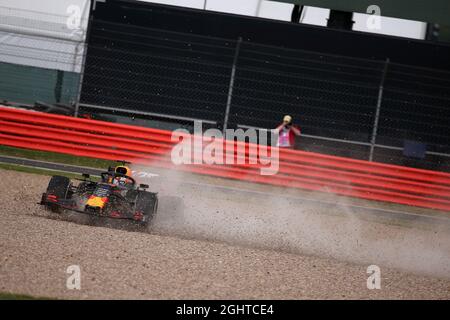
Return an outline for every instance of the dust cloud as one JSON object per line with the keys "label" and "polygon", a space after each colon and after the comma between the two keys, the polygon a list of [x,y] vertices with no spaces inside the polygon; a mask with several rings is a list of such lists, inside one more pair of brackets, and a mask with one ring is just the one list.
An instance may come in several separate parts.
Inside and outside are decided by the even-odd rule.
{"label": "dust cloud", "polygon": [[369,266],[373,264],[419,274],[446,278],[450,278],[450,234],[448,226],[432,225],[434,226],[390,224],[377,220],[377,216],[367,220],[354,213],[351,207],[345,207],[345,198],[336,198],[336,208],[295,199],[269,194],[248,193],[243,191],[206,186],[199,183],[192,183],[183,171],[172,170],[154,179],[148,183],[159,191],[160,199],[159,209],[151,227],[151,233],[195,239],[224,242],[232,245],[247,246],[255,248],[279,250],[287,252],[325,257]]}

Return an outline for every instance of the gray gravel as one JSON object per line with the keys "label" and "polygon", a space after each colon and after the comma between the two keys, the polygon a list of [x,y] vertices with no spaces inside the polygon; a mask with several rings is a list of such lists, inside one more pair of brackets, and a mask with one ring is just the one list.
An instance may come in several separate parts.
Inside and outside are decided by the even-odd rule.
{"label": "gray gravel", "polygon": [[[450,279],[441,276],[435,277],[413,274],[382,266],[382,290],[368,290],[366,286],[368,263],[350,263],[334,259],[302,254],[300,248],[293,248],[292,253],[276,250],[266,243],[271,239],[265,237],[266,249],[256,249],[244,240],[241,247],[239,240],[233,243],[230,238],[239,234],[234,233],[214,239],[203,224],[202,234],[185,234],[193,228],[170,229],[164,224],[156,224],[154,230],[148,233],[85,225],[60,219],[43,210],[36,204],[48,181],[48,177],[1,170],[0,192],[2,199],[0,233],[0,291],[63,298],[90,299],[329,299],[450,299]],[[66,270],[69,265],[79,265],[81,269],[81,290],[67,290],[66,285],[67,275]],[[197,201],[207,210],[215,200],[202,198],[207,196],[195,191],[199,195]],[[192,216],[192,208],[201,210],[188,202],[185,220]],[[447,246],[439,247],[443,254],[439,261],[446,263]],[[392,239],[400,236],[387,235]],[[204,241],[212,238],[216,241]]]}

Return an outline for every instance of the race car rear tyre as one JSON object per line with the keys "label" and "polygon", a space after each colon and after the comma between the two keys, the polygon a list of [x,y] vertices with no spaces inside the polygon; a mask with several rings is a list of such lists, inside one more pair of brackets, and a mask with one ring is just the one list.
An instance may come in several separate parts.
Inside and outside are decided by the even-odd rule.
{"label": "race car rear tyre", "polygon": [[[67,199],[69,192],[71,183],[69,178],[62,176],[53,176],[49,182],[47,189],[46,194],[50,194],[54,195],[59,199]],[[61,210],[60,206],[52,204],[47,204],[47,206],[51,211],[59,213]]]}
{"label": "race car rear tyre", "polygon": [[144,221],[140,224],[144,225],[148,225],[151,221],[157,209],[158,203],[157,195],[153,193],[148,192],[144,192],[140,191],[138,195],[136,200],[136,204],[135,211],[139,211],[143,213],[144,215]]}

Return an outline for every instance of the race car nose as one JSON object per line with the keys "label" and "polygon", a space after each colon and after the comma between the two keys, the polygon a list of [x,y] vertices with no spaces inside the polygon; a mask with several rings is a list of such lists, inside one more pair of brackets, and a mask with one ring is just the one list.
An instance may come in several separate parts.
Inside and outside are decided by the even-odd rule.
{"label": "race car nose", "polygon": [[88,200],[86,204],[86,206],[103,208],[108,201],[108,199],[107,197],[103,197],[91,196]]}
{"label": "race car nose", "polygon": [[101,212],[102,208],[97,206],[93,206],[87,205],[85,207],[85,211],[86,213],[99,214]]}

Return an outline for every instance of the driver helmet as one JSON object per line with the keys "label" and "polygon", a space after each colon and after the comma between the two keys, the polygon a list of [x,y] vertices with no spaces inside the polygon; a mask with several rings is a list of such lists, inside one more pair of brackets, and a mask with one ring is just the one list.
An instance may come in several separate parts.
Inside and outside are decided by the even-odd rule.
{"label": "driver helmet", "polygon": [[123,166],[119,166],[115,168],[115,173],[122,175],[126,175],[124,176],[117,176],[113,179],[112,183],[121,186],[126,186],[129,181],[130,180],[126,177],[125,176],[131,177],[132,172],[129,167]]}
{"label": "driver helmet", "polygon": [[131,176],[132,173],[129,167],[125,166],[117,166],[115,169],[115,173],[121,174],[122,175]]}

